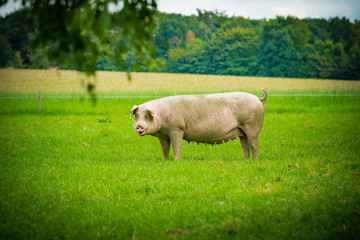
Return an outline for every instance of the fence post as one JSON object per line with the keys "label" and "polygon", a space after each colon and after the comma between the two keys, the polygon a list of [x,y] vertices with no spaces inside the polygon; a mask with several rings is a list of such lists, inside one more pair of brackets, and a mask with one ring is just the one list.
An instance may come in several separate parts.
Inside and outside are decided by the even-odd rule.
{"label": "fence post", "polygon": [[39,90],[39,113],[41,113],[41,90]]}

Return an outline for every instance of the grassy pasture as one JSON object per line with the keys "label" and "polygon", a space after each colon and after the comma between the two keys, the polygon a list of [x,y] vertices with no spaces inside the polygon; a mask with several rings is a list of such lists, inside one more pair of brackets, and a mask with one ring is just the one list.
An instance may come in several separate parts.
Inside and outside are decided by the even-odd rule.
{"label": "grassy pasture", "polygon": [[260,94],[261,88],[266,87],[273,93],[359,93],[360,85],[360,81],[328,80],[302,79],[274,78],[248,77],[226,76],[204,75],[175,74],[161,73],[131,73],[132,80],[128,81],[127,73],[111,72],[98,72],[96,77],[88,78],[83,74],[72,71],[24,70],[10,70],[0,69],[0,94],[4,95],[9,94],[25,94],[29,95],[38,93],[40,88],[45,94],[79,94],[84,93],[85,85],[88,81],[95,83],[98,94],[150,95],[168,95],[188,93],[205,93],[218,92],[241,91],[252,92]]}
{"label": "grassy pasture", "polygon": [[[57,238],[78,239],[326,239],[356,239],[360,234],[360,123],[360,82],[287,79],[138,73],[133,75],[133,80],[128,82],[124,73],[100,72],[96,80],[98,96],[117,95],[137,95],[139,98],[98,98],[96,104],[85,98],[43,98],[42,113],[38,113],[37,98],[23,99],[0,98],[0,239],[42,239]],[[259,162],[243,162],[241,144],[237,141],[212,147],[203,145],[183,144],[181,161],[163,160],[160,145],[154,137],[138,137],[133,131],[129,112],[132,106],[153,99],[140,96],[169,95],[183,93],[235,91],[248,91],[260,95],[262,87],[267,87],[269,92],[264,124],[259,140]],[[35,96],[40,87],[46,96],[85,95],[80,83],[84,77],[70,71],[0,70],[0,96]],[[352,96],[283,96],[291,93],[332,94],[355,94]]]}

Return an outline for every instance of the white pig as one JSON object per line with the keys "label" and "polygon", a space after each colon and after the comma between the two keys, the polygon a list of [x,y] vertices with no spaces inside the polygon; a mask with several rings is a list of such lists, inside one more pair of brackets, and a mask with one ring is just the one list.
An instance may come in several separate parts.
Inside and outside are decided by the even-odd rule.
{"label": "white pig", "polygon": [[235,139],[239,138],[244,152],[244,158],[249,160],[251,148],[252,157],[256,162],[258,159],[258,137],[261,130],[264,117],[265,103],[267,96],[267,91],[263,88],[264,96],[260,98],[248,93],[239,92],[199,95],[184,95],[167,97],[147,102],[138,106],[136,105],[132,107],[130,118],[135,116],[134,125],[134,130],[139,136],[150,135],[157,137],[159,139],[165,160],[169,158],[170,143],[171,143],[176,161],[180,158],[180,152],[183,139],[189,142],[193,142],[209,144],[220,144]]}

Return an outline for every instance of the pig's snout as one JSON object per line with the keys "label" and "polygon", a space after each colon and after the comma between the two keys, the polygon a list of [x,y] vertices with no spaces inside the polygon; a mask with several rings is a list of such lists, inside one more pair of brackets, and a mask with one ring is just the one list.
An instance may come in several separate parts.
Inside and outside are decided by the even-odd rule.
{"label": "pig's snout", "polygon": [[145,128],[143,126],[139,125],[137,127],[136,125],[135,131],[140,135],[144,135],[145,133]]}

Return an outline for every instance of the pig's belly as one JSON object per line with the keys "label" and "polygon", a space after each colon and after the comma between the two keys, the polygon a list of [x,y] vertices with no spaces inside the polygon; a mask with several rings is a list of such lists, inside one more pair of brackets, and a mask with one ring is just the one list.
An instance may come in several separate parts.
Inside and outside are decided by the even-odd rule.
{"label": "pig's belly", "polygon": [[211,144],[215,143],[218,144],[230,141],[239,137],[243,136],[243,131],[237,126],[211,126],[207,127],[198,128],[190,127],[186,129],[185,130],[183,139],[190,142],[207,143]]}

